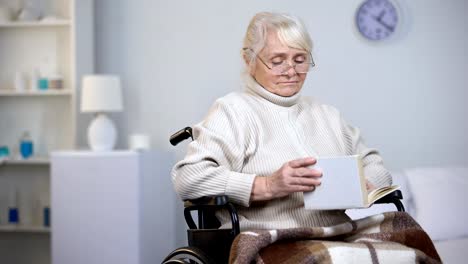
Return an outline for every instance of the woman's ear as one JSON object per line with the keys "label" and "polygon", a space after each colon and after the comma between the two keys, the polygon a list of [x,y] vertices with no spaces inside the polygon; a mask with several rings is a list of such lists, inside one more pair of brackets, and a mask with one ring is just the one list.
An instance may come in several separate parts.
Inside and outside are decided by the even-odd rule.
{"label": "woman's ear", "polygon": [[243,58],[245,63],[248,71],[250,75],[254,76],[255,72],[255,66],[254,64],[245,53],[243,56]]}
{"label": "woman's ear", "polygon": [[251,64],[250,66],[251,63],[249,58],[244,52],[243,57],[244,61],[246,65],[246,66],[250,68]]}

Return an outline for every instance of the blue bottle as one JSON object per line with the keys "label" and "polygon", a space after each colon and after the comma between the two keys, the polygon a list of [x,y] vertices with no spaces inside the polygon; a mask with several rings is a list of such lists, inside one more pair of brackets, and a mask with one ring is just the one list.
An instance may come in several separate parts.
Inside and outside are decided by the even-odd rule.
{"label": "blue bottle", "polygon": [[38,81],[38,86],[40,90],[47,90],[49,88],[48,85],[48,79],[44,78],[40,78]]}
{"label": "blue bottle", "polygon": [[19,222],[19,212],[17,207],[9,207],[8,210],[8,223],[13,224],[18,224]]}
{"label": "blue bottle", "polygon": [[17,190],[18,189],[14,188],[10,190],[8,208],[8,223],[11,224],[15,225],[19,223],[20,219],[19,218],[19,212],[17,204],[17,197],[18,195]]}
{"label": "blue bottle", "polygon": [[20,140],[20,151],[22,158],[26,159],[32,156],[33,154],[33,143],[30,137],[29,132],[24,132]]}
{"label": "blue bottle", "polygon": [[43,208],[43,225],[46,227],[50,227],[50,207],[47,206]]}
{"label": "blue bottle", "polygon": [[0,146],[0,158],[4,157],[8,157],[10,154],[10,152],[8,146]]}

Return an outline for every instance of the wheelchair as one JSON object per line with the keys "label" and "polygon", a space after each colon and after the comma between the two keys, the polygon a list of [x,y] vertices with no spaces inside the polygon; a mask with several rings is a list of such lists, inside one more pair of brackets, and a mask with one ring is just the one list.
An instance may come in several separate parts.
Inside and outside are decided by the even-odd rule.
{"label": "wheelchair", "polygon": [[[235,237],[240,233],[240,229],[238,215],[234,205],[229,201],[229,197],[225,195],[207,196],[192,200],[188,200],[184,201],[184,218],[189,228],[187,232],[188,246],[179,248],[170,253],[163,261],[162,264],[191,264],[195,263],[204,264],[211,264],[228,263],[231,245]],[[384,204],[393,203],[396,207],[398,211],[405,211],[404,207],[401,201],[404,197],[399,189],[374,202],[377,204]],[[174,146],[190,137],[193,141],[192,127],[186,127],[173,134],[170,138],[170,143]],[[226,210],[230,215],[232,227],[229,229],[219,229],[220,223],[214,214],[219,210]],[[198,226],[195,222],[192,216],[192,212],[196,212],[198,217]]]}

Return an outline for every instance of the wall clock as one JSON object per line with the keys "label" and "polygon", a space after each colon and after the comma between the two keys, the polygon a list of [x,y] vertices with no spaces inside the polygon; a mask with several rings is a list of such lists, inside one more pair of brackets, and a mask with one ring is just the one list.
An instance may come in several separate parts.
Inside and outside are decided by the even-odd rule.
{"label": "wall clock", "polygon": [[374,42],[384,41],[392,38],[397,32],[401,26],[402,15],[396,2],[392,0],[367,0],[359,6],[356,12],[355,19],[356,26],[359,32],[364,38]]}

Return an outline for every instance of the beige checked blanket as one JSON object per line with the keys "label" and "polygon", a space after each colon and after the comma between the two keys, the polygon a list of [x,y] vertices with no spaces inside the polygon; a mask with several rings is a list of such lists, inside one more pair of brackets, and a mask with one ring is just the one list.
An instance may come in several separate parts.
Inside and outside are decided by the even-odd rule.
{"label": "beige checked blanket", "polygon": [[441,263],[440,258],[430,238],[411,216],[403,212],[389,212],[360,219],[329,227],[280,229],[272,230],[262,230],[242,232],[236,237],[231,248],[230,263],[238,264],[255,262],[268,264],[273,263],[291,264],[306,263],[433,263]]}

